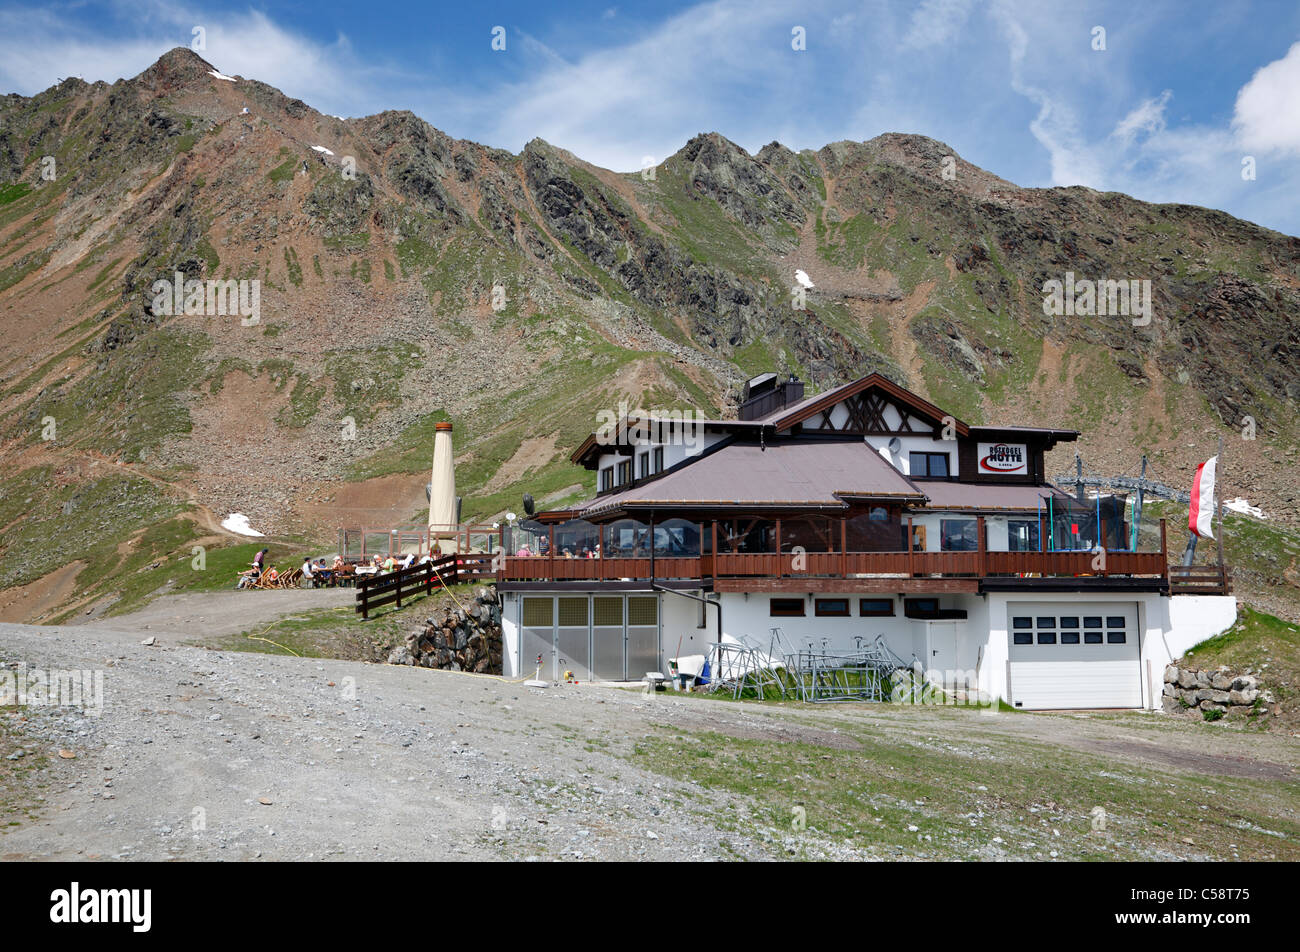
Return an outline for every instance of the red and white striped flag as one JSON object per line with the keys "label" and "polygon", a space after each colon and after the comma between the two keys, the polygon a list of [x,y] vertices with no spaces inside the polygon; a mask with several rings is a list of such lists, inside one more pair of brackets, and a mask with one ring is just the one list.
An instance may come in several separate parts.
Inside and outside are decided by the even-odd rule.
{"label": "red and white striped flag", "polygon": [[1217,455],[1198,466],[1191,491],[1189,511],[1189,530],[1198,537],[1213,539],[1212,522],[1214,511],[1214,498]]}

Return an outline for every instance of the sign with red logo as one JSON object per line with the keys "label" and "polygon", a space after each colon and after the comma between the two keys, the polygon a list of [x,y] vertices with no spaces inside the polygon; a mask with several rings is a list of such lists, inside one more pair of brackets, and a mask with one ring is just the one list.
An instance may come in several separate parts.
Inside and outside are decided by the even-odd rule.
{"label": "sign with red logo", "polygon": [[1025,444],[998,443],[982,443],[977,444],[979,463],[979,471],[984,474],[1015,475],[1025,475],[1029,474],[1027,448]]}

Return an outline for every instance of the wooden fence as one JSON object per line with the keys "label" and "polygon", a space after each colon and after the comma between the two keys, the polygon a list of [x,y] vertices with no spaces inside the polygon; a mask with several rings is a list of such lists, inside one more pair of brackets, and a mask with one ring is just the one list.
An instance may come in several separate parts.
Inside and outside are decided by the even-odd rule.
{"label": "wooden fence", "polygon": [[431,594],[435,589],[462,583],[494,580],[494,574],[491,555],[480,553],[446,555],[438,560],[357,579],[355,611],[360,613],[367,620],[370,610],[390,604],[401,607],[403,597],[408,599],[419,594]]}

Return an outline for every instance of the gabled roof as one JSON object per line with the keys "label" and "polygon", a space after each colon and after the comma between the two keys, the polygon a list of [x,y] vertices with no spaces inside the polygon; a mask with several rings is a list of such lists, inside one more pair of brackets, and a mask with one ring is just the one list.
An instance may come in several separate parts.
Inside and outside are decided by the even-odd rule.
{"label": "gabled roof", "polygon": [[[761,418],[760,422],[772,424],[777,432],[785,431],[852,396],[872,388],[879,389],[920,416],[942,426],[945,417],[951,416],[935,405],[878,373],[873,373],[867,376],[813,396]],[[955,432],[962,436],[967,436],[970,429],[967,424],[953,417]]]}
{"label": "gabled roof", "polygon": [[863,442],[799,442],[763,444],[732,442],[646,483],[596,499],[579,507],[585,517],[624,509],[745,507],[749,509],[803,507],[845,508],[844,495],[859,500],[888,500],[921,503],[925,495],[908,479]]}

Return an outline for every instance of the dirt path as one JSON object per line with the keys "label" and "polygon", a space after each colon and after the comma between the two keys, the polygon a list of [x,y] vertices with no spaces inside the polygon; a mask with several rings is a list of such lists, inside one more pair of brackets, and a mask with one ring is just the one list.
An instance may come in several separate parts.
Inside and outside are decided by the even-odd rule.
{"label": "dirt path", "polygon": [[[1107,848],[1126,859],[1300,858],[1300,748],[1291,737],[1231,730],[1153,714],[1031,715],[873,705],[850,707],[775,706],[660,696],[586,685],[531,689],[499,679],[423,669],[206,649],[170,644],[142,647],[143,630],[117,618],[110,626],[46,627],[0,624],[0,665],[103,671],[102,715],[51,706],[0,710],[0,738],[37,770],[8,788],[1,769],[0,859],[752,859],[993,858],[1091,858]],[[792,778],[810,817],[808,829],[792,833],[787,799],[764,801],[767,770]],[[197,636],[247,623],[214,611],[208,597]],[[1112,831],[1100,839],[1090,830],[1088,811],[1100,801],[1113,808]],[[822,833],[820,821],[858,811],[848,834]],[[183,607],[153,607],[159,621],[199,620]],[[828,774],[840,777],[824,802],[808,791]]]}
{"label": "dirt path", "polygon": [[[153,635],[163,644],[211,644],[215,639],[249,630],[297,612],[346,607],[354,604],[356,591],[346,588],[328,589],[299,589],[279,591],[230,591],[190,593],[162,596],[137,612],[86,623],[103,629],[125,634],[134,640],[142,640]],[[84,627],[78,621],[73,627]]]}

